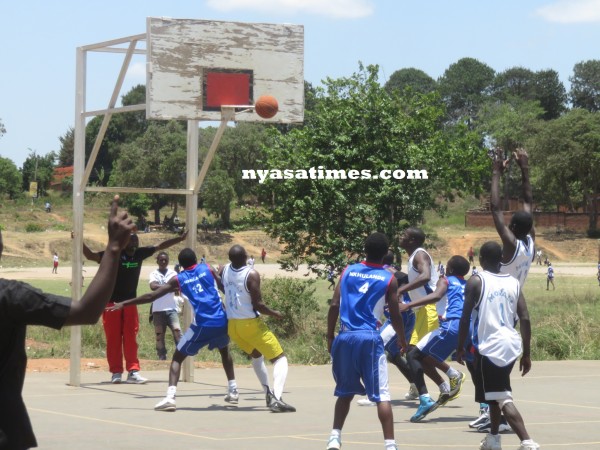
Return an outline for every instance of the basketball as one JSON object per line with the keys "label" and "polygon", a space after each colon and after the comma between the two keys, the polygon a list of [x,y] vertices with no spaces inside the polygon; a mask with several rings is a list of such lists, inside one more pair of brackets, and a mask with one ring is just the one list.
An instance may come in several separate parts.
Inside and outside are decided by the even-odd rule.
{"label": "basketball", "polygon": [[258,115],[263,118],[268,119],[273,117],[277,114],[278,110],[278,103],[275,97],[268,95],[261,95],[255,103],[255,110]]}

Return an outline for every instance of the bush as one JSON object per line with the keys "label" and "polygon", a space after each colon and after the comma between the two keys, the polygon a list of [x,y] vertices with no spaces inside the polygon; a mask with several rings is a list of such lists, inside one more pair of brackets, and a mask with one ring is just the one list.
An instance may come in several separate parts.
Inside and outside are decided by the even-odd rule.
{"label": "bush", "polygon": [[315,290],[314,284],[316,280],[301,280],[285,277],[275,277],[274,279],[266,280],[262,280],[262,293],[263,301],[271,308],[280,311],[284,317],[280,320],[269,320],[269,326],[276,335],[283,338],[295,337],[308,332],[317,320],[319,309],[319,305],[314,296]]}
{"label": "bush", "polygon": [[38,232],[42,232],[46,229],[39,224],[35,223],[28,223],[27,225],[26,223],[25,231],[29,233]]}

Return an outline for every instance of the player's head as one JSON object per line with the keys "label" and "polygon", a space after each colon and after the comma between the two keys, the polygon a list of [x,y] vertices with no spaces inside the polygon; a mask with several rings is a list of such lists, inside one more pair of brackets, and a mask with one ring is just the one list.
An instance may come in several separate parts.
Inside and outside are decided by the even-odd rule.
{"label": "player's head", "polygon": [[125,252],[130,255],[131,255],[136,251],[139,246],[139,239],[137,234],[133,232],[130,236],[129,242],[125,248]]}
{"label": "player's head", "polygon": [[385,234],[376,232],[368,236],[365,241],[364,248],[366,255],[366,259],[371,262],[380,263],[385,255],[387,254],[389,247],[389,241]]}
{"label": "player's head", "polygon": [[388,265],[390,266],[394,264],[395,255],[391,250],[387,250],[389,251],[384,255],[382,262],[384,265]]}
{"label": "player's head", "polygon": [[510,224],[509,223],[509,228],[514,234],[518,239],[524,239],[531,230],[533,223],[533,218],[531,214],[527,212],[523,211],[518,211],[513,214]]}
{"label": "player's head", "polygon": [[197,256],[194,251],[190,248],[185,248],[179,252],[178,258],[179,264],[185,269],[186,269],[197,264]]}
{"label": "player's head", "polygon": [[169,256],[166,252],[162,251],[158,253],[157,258],[157,263],[160,269],[161,268],[165,268],[169,263]]}
{"label": "player's head", "polygon": [[425,240],[425,233],[420,228],[414,227],[408,227],[404,232],[402,236],[400,241],[400,245],[403,249],[410,250],[415,249],[422,246]]}
{"label": "player's head", "polygon": [[480,263],[484,270],[494,273],[498,273],[500,268],[502,257],[502,250],[501,246],[497,243],[493,241],[489,241],[484,244],[481,248],[479,257]]}
{"label": "player's head", "polygon": [[244,248],[240,245],[235,244],[231,247],[228,254],[231,263],[234,268],[239,268],[245,266],[247,261],[247,254]]}
{"label": "player's head", "polygon": [[451,275],[463,277],[468,274],[470,267],[469,261],[465,258],[459,255],[453,255],[448,261],[446,267],[446,274]]}

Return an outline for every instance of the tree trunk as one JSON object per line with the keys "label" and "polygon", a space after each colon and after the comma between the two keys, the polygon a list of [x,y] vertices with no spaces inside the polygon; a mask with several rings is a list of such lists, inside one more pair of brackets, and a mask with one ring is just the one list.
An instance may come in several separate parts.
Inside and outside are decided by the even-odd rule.
{"label": "tree trunk", "polygon": [[590,198],[589,227],[589,232],[595,232],[597,228],[598,206],[598,193],[596,190]]}

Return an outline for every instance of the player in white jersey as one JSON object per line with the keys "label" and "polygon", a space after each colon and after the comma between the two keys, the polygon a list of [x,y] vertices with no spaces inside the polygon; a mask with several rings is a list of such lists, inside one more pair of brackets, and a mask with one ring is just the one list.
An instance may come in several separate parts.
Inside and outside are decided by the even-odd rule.
{"label": "player in white jersey", "polygon": [[[288,371],[288,361],[278,340],[265,324],[260,317],[260,313],[280,319],[282,315],[279,311],[273,310],[263,303],[260,288],[260,276],[253,268],[253,263],[246,265],[247,259],[247,253],[241,245],[233,245],[229,251],[229,258],[231,262],[220,270],[228,321],[228,332],[231,339],[247,354],[252,357],[252,366],[265,392],[267,407],[273,412],[296,412],[295,408],[281,400]],[[264,361],[265,357],[273,363],[273,392],[270,388],[267,369]]]}
{"label": "player in white jersey", "polygon": [[[412,303],[419,300],[435,291],[439,276],[435,268],[433,260],[427,251],[422,247],[425,240],[425,234],[420,228],[411,227],[406,229],[401,237],[399,245],[408,253],[409,257],[407,265],[408,283],[399,288],[397,296],[401,296],[406,292],[409,296]],[[414,330],[409,343],[409,349],[416,345],[426,335],[439,327],[438,313],[435,304],[429,304],[415,310],[416,318]],[[443,384],[444,380],[434,367],[429,366],[424,369],[426,374],[438,387]],[[409,392],[405,395],[405,399],[418,399],[419,395],[415,384],[411,383]]]}
{"label": "player in white jersey", "polygon": [[[519,450],[536,450],[540,447],[529,437],[520,413],[514,405],[510,383],[510,374],[517,359],[522,354],[518,368],[524,376],[531,369],[530,351],[531,327],[526,303],[517,279],[507,274],[502,274],[499,270],[503,252],[499,244],[488,241],[480,249],[480,261],[483,271],[468,280],[465,292],[465,300],[459,328],[459,337],[456,355],[457,362],[462,364],[466,354],[465,345],[473,321],[472,339],[475,350],[474,372],[475,400],[488,403],[490,407],[491,426],[490,432],[481,443],[480,450],[500,450],[501,446],[499,432],[501,415],[502,413],[521,441]],[[514,328],[519,319],[521,336]]]}
{"label": "player in white jersey", "polygon": [[502,261],[501,272],[515,276],[523,286],[531,265],[535,258],[535,231],[533,226],[532,205],[532,193],[529,179],[528,156],[524,149],[519,149],[512,155],[521,169],[522,179],[523,210],[513,214],[509,226],[505,225],[503,212],[500,206],[500,198],[499,187],[500,177],[509,163],[498,158],[493,161],[493,168],[491,190],[491,206],[495,227],[502,241]]}

